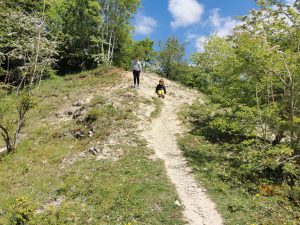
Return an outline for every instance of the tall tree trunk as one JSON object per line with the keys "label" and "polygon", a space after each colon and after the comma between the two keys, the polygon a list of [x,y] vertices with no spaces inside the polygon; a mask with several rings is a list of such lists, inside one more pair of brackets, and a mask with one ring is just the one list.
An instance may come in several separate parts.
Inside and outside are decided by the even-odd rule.
{"label": "tall tree trunk", "polygon": [[2,137],[5,143],[6,147],[8,153],[13,152],[15,149],[12,142],[11,141],[9,134],[8,129],[3,126],[0,123],[0,134]]}
{"label": "tall tree trunk", "polygon": [[112,33],[110,33],[109,41],[108,46],[107,59],[107,63],[108,65],[110,61],[111,47],[112,37]]}
{"label": "tall tree trunk", "polygon": [[265,126],[263,122],[262,115],[261,111],[259,97],[258,95],[259,91],[258,93],[258,88],[256,84],[256,96],[257,110],[259,115],[260,125],[261,128],[263,133],[263,140],[267,140],[267,138]]}
{"label": "tall tree trunk", "polygon": [[[103,26],[101,30],[101,40],[102,38],[101,45],[101,56],[104,55],[104,40],[105,42],[104,37],[104,32],[105,26]],[[104,61],[104,58],[101,59]]]}
{"label": "tall tree trunk", "polygon": [[113,37],[112,47],[110,59],[110,67],[112,65],[114,53],[115,43],[115,34]]}
{"label": "tall tree trunk", "polygon": [[36,77],[36,73],[38,61],[39,56],[40,52],[41,36],[41,34],[44,22],[46,21],[44,21],[45,7],[45,0],[43,2],[43,3],[42,22],[41,20],[42,24],[40,26],[38,33],[37,47],[34,63],[34,67],[33,74],[31,76],[31,80],[30,84],[32,87],[35,77]]}
{"label": "tall tree trunk", "polygon": [[109,36],[110,31],[109,33],[110,26],[109,28],[110,19],[109,16],[110,4],[108,3],[106,10],[106,43],[108,43],[108,47],[107,52],[104,58],[105,58],[105,63],[108,64],[108,56],[110,49],[109,50],[110,46],[110,40],[108,40]]}
{"label": "tall tree trunk", "polygon": [[294,102],[295,104],[294,89],[294,82],[293,75],[290,70],[284,58],[283,59],[288,76],[289,80],[289,99],[290,123],[291,123],[290,132],[291,139],[290,144],[291,148],[294,149],[295,139],[295,126],[294,122],[295,112],[295,107]]}

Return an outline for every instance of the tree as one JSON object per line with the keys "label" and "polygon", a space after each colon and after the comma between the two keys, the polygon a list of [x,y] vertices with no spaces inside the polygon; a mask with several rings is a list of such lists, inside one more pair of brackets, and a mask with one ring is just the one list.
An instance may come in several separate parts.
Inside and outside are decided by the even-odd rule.
{"label": "tree", "polygon": [[256,130],[257,136],[261,135],[266,142],[276,144],[280,143],[284,138],[291,148],[295,150],[295,155],[299,149],[299,123],[297,122],[300,114],[298,98],[300,93],[299,84],[299,69],[296,65],[299,58],[299,44],[295,44],[299,38],[299,31],[298,27],[299,15],[297,9],[280,3],[275,1],[276,5],[272,7],[265,1],[260,1],[261,8],[258,10],[253,10],[250,15],[242,18],[243,24],[236,28],[235,32],[229,39],[213,37],[208,40],[204,47],[205,51],[202,53],[198,53],[193,56],[194,63],[203,73],[203,69],[208,75],[209,87],[209,91],[214,101],[221,103],[223,107],[229,107],[236,106],[238,110],[248,108],[255,111],[255,118],[251,121],[244,118],[252,126],[251,133]]}
{"label": "tree", "polygon": [[155,53],[153,49],[154,43],[154,41],[148,38],[146,38],[146,39],[138,41],[137,40],[134,44],[134,50],[133,54],[134,54],[140,57],[143,61],[148,62],[149,62],[154,59]]}
{"label": "tree", "polygon": [[[234,44],[233,42],[221,37],[215,36],[211,36],[204,44],[204,52],[194,53],[191,58],[193,64],[198,70],[198,75],[195,79],[203,81],[198,84],[200,85],[202,84],[206,87],[200,86],[199,88],[209,94],[214,93],[214,97],[220,99],[220,101],[227,99],[231,99],[235,96],[229,96],[225,97],[224,95],[231,94],[224,88],[232,88],[232,86],[225,84],[233,80],[239,79],[239,72],[235,71],[239,62],[235,53]],[[249,96],[247,96],[247,101]]]}
{"label": "tree", "polygon": [[283,4],[278,1],[259,1],[259,8],[250,12],[250,14],[242,18],[243,23],[235,28],[234,33],[229,37],[222,38],[214,36],[208,39],[204,46],[204,52],[194,54],[192,59],[198,74],[194,79],[201,76],[207,78],[207,87],[206,92],[210,97],[211,109],[206,112],[201,107],[196,116],[199,132],[208,140],[220,146],[219,151],[230,155],[230,159],[234,158],[238,159],[234,168],[239,172],[230,175],[242,182],[250,183],[249,181],[256,183],[266,181],[270,183],[283,183],[287,186],[286,193],[299,186],[300,130],[300,87],[300,69],[298,65],[300,60],[299,3],[295,3],[293,7]]}
{"label": "tree", "polygon": [[43,0],[38,0],[34,1],[30,0],[2,0],[1,3],[1,7],[15,10],[16,11],[20,11],[27,14],[27,13],[29,14],[38,12],[42,12],[43,6]]}
{"label": "tree", "polygon": [[15,11],[8,8],[4,11],[0,11],[1,23],[0,21],[1,27],[0,32],[1,36],[0,45],[0,54],[2,57],[2,61],[1,65],[2,71],[0,75],[5,83],[13,82],[21,87],[27,83],[32,86],[36,81],[40,81],[42,77],[53,64],[55,62],[54,57],[57,53],[56,48],[57,43],[49,38],[49,33],[45,21],[45,16],[43,13],[39,14],[25,14],[20,11]]}
{"label": "tree", "polygon": [[[257,109],[260,111],[262,122],[275,131],[277,142],[280,142],[284,136],[288,136],[290,147],[300,153],[299,144],[300,138],[298,118],[300,117],[299,104],[297,100],[300,96],[300,91],[299,86],[300,82],[299,67],[296,65],[300,58],[300,48],[299,41],[300,35],[299,28],[300,14],[299,12],[300,6],[299,2],[292,7],[281,3],[277,1],[273,1],[274,7],[270,7],[266,1],[260,1],[261,9],[253,12],[248,16],[243,18],[244,25],[237,29],[236,41],[238,48],[237,54],[248,64],[246,68],[252,68],[252,72],[249,75],[249,79],[255,80]],[[251,43],[246,47],[245,42]],[[256,67],[256,74],[253,72]]]}
{"label": "tree", "polygon": [[[20,96],[15,95],[13,98],[9,97],[3,98],[0,105],[0,135],[4,141],[6,145],[7,152],[10,153],[16,150],[16,147],[19,141],[21,131],[25,124],[26,117],[30,109],[32,109],[35,105],[34,99],[31,97],[30,92],[26,92]],[[16,109],[16,113],[12,115],[9,115]]]}
{"label": "tree", "polygon": [[38,15],[32,14],[28,15],[20,11],[15,11],[8,9],[4,11],[0,11],[0,17],[4,19],[1,22],[1,31],[0,51],[2,72],[4,71],[5,78],[4,82],[9,83],[12,79],[18,87],[17,91],[10,96],[1,97],[0,112],[0,135],[3,139],[6,145],[7,151],[11,152],[15,150],[19,140],[19,136],[25,123],[26,116],[30,109],[35,105],[31,93],[34,85],[40,82],[46,71],[55,61],[53,57],[56,53],[56,42],[48,38],[48,33],[45,22],[45,1],[42,13]]}
{"label": "tree", "polygon": [[58,40],[59,44],[58,48],[59,52],[59,56],[57,58],[57,67],[60,72],[63,73],[83,70],[95,67],[99,62],[100,64],[101,45],[103,41],[100,34],[103,25],[103,21],[100,14],[101,8],[97,0],[73,0],[67,1],[51,0],[48,2],[47,15],[47,23],[49,28],[50,34],[53,38]]}
{"label": "tree", "polygon": [[128,42],[124,42],[124,40],[128,40],[126,35],[128,35],[131,29],[129,25],[130,19],[133,13],[137,12],[137,9],[140,4],[140,0],[98,0],[98,1],[102,8],[101,13],[104,20],[104,25],[101,30],[101,37],[104,41],[101,46],[102,57],[102,61],[109,65],[111,65],[114,59],[114,55],[115,51],[123,48],[123,46],[127,46]]}
{"label": "tree", "polygon": [[138,56],[142,62],[142,65],[145,69],[150,66],[155,58],[155,52],[153,48],[154,42],[148,38],[145,39],[140,41],[133,41],[130,35],[129,34],[125,35],[124,33],[126,39],[125,39],[123,43],[127,43],[126,45],[122,45],[117,48],[115,52],[114,64],[121,67],[125,69],[130,69],[131,64],[132,60]]}
{"label": "tree", "polygon": [[179,40],[173,37],[169,37],[165,43],[161,42],[159,42],[160,51],[158,52],[158,56],[157,56],[159,63],[160,61],[162,71],[165,76],[169,78],[173,78],[176,76],[176,72],[175,67],[180,64],[183,63],[183,57],[185,53],[185,46],[184,44],[180,44]]}

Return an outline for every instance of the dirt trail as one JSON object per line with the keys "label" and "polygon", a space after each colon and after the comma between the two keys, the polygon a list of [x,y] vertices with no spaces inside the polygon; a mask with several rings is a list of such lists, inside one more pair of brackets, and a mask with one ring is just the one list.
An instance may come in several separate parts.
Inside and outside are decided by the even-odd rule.
{"label": "dirt trail", "polygon": [[[186,103],[190,104],[199,96],[196,92],[170,81],[166,80],[167,89],[168,95],[163,101],[162,111],[158,118],[154,119],[150,124],[145,123],[141,126],[142,134],[148,142],[150,147],[155,150],[156,157],[160,159],[164,160],[167,172],[171,180],[176,187],[180,200],[180,204],[183,205],[185,218],[188,224],[195,225],[218,225],[223,223],[220,214],[216,211],[214,203],[209,198],[206,194],[204,189],[199,186],[193,177],[181,152],[177,145],[176,139],[176,135],[181,134],[183,130],[177,117],[178,109],[179,111],[181,105]],[[137,91],[141,97],[151,99],[154,95],[154,88],[158,81],[159,77],[153,74],[145,73],[141,75],[141,83],[140,87]],[[129,72],[126,77],[128,81],[132,82],[132,76]],[[141,109],[146,114],[148,114],[147,109]]]}

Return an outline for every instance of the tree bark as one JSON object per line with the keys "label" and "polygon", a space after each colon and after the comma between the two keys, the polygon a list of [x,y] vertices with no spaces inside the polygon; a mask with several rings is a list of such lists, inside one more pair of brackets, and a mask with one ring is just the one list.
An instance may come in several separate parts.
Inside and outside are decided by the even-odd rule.
{"label": "tree bark", "polygon": [[115,44],[115,34],[113,37],[112,48],[111,52],[110,61],[109,65],[111,66],[113,61],[114,50]]}
{"label": "tree bark", "polygon": [[107,59],[107,64],[111,63],[110,62],[111,47],[112,35],[112,33],[110,33],[109,41],[108,46],[107,58],[106,61]]}
{"label": "tree bark", "polygon": [[43,25],[45,21],[44,22],[45,6],[45,0],[43,2],[43,3],[42,22],[41,20],[42,24],[41,23],[40,27],[38,31],[38,35],[37,46],[36,54],[34,62],[34,68],[33,73],[31,77],[31,81],[30,84],[32,87],[35,77],[36,77],[36,73],[38,61],[40,51],[41,37],[41,31],[43,27]]}
{"label": "tree bark", "polygon": [[11,141],[9,133],[7,128],[6,128],[0,124],[0,133],[6,145],[7,152],[9,153],[14,151],[15,149],[15,147]]}

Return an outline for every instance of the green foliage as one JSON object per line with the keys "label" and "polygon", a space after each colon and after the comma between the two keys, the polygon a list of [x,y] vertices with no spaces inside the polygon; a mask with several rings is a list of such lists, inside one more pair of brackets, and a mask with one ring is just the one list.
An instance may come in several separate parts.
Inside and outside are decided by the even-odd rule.
{"label": "green foliage", "polygon": [[102,109],[94,108],[90,110],[87,114],[85,120],[86,122],[91,123],[95,122],[100,117],[103,112],[102,113]]}
{"label": "green foliage", "polygon": [[[218,205],[225,218],[225,224],[254,224],[259,223],[272,224],[295,223],[299,217],[299,201],[295,199],[300,196],[298,191],[300,183],[298,178],[300,174],[300,168],[297,159],[290,158],[294,155],[294,150],[287,145],[281,144],[275,146],[256,136],[256,132],[251,132],[246,125],[252,118],[250,109],[243,109],[245,114],[235,115],[240,111],[219,110],[218,105],[204,104],[201,105],[195,104],[188,109],[185,113],[185,118],[190,120],[192,127],[192,131],[180,140],[180,145],[192,167],[196,175],[206,187]],[[280,207],[273,207],[276,205],[280,205]]]}
{"label": "green foliage", "polygon": [[117,110],[113,105],[109,104],[104,106],[92,109],[93,110],[89,111],[85,120],[86,122],[87,123],[92,125],[92,127],[97,128],[98,126],[98,130],[95,135],[99,135],[97,133],[104,134],[108,132],[108,131],[111,132],[112,130],[109,131],[108,129],[102,129],[105,127],[111,127],[111,129],[113,129],[112,125],[115,124],[116,128],[118,125],[116,124],[122,123],[124,118],[125,119],[129,119],[128,113],[129,112],[125,111],[122,113],[118,112],[118,108]]}
{"label": "green foliage", "polygon": [[11,209],[9,209],[9,224],[24,225],[28,224],[32,220],[34,212],[34,208],[32,204],[27,197],[18,197],[15,202],[15,203]]}
{"label": "green foliage", "polygon": [[294,223],[298,221],[299,213],[299,202],[295,196],[300,184],[298,178],[300,174],[299,165],[296,160],[287,160],[294,154],[294,150],[288,146],[283,144],[274,146],[267,144],[261,139],[243,135],[244,136],[237,135],[239,130],[235,130],[236,126],[228,124],[226,121],[227,114],[222,111],[216,111],[217,106],[211,105],[199,105],[195,104],[185,113],[186,123],[188,118],[191,124],[192,131],[184,137],[180,139],[180,145],[191,166],[194,170],[195,175],[208,190],[220,209],[225,219],[225,224],[255,224],[259,223],[272,224]]}
{"label": "green foliage", "polygon": [[35,107],[36,103],[35,99],[27,93],[22,93],[21,95],[13,96],[9,96],[2,99],[3,100],[0,104],[0,134],[6,146],[7,151],[10,152],[14,151],[19,141],[19,136],[22,129],[25,123],[26,117],[28,113],[31,109]]}
{"label": "green foliage", "polygon": [[72,0],[70,1],[53,1],[49,2],[49,8],[47,11],[48,19],[47,19],[50,32],[53,37],[57,38],[60,44],[58,48],[60,53],[57,64],[59,71],[63,73],[75,71],[85,70],[96,66],[97,62],[96,59],[101,52],[100,46],[103,40],[100,37],[100,29],[103,24],[100,13],[101,7],[97,0],[88,0],[84,1],[78,0]]}
{"label": "green foliage", "polygon": [[1,26],[0,33],[1,37],[0,44],[0,57],[3,57],[0,61],[1,70],[0,71],[0,81],[4,81],[6,83],[11,83],[23,85],[25,84],[32,85],[41,80],[42,76],[44,76],[55,61],[53,58],[56,53],[56,42],[50,39],[44,19],[44,16],[37,13],[28,14],[8,8],[5,10],[0,10],[0,28]]}
{"label": "green foliage", "polygon": [[104,104],[105,102],[105,98],[102,96],[97,96],[95,97],[91,100],[90,105],[93,107],[100,104]]}
{"label": "green foliage", "polygon": [[[132,56],[132,51],[127,48],[132,42],[130,20],[140,4],[140,0],[120,0],[116,1],[108,0],[72,0],[68,1],[56,0],[33,1],[29,0],[16,0],[10,1],[6,0],[1,2],[0,17],[0,33],[1,37],[0,44],[0,81],[19,83],[23,76],[35,77],[41,70],[43,75],[47,74],[54,62],[53,57],[54,55],[57,62],[55,68],[61,74],[89,69],[101,64],[124,66],[129,64],[128,55]],[[149,40],[145,42],[145,49],[141,46],[141,54],[149,55],[148,44],[154,43]],[[24,62],[27,63],[24,67]]]}
{"label": "green foliage", "polygon": [[134,49],[133,54],[136,56],[140,57],[140,59],[144,61],[146,63],[150,63],[154,58],[155,54],[153,49],[154,41],[153,41],[148,38],[145,39],[140,41],[136,41],[134,44]]}
{"label": "green foliage", "polygon": [[23,113],[23,112],[27,112],[31,109],[35,107],[37,103],[36,99],[27,93],[20,95],[20,97],[18,97],[17,104],[17,108],[18,112]]}
{"label": "green foliage", "polygon": [[[188,115],[192,119],[193,128],[191,135],[182,141],[182,148],[191,163],[195,168],[195,172],[206,185],[222,209],[228,224],[236,224],[237,218],[240,224],[256,223],[269,224],[297,223],[299,216],[299,201],[294,198],[298,196],[300,168],[299,163],[299,126],[297,118],[299,117],[299,105],[296,99],[300,97],[299,81],[299,69],[296,65],[300,55],[294,44],[299,36],[298,22],[299,18],[299,9],[293,8],[277,3],[277,7],[271,7],[267,1],[260,1],[261,9],[253,10],[250,15],[243,18],[244,24],[236,28],[236,32],[229,38],[210,37],[204,44],[204,52],[194,54],[192,60],[198,75],[192,78],[192,82],[202,78],[206,79],[205,85],[199,83],[198,88],[208,94],[211,101],[204,105],[194,105]],[[273,205],[282,205],[274,210]]]}
{"label": "green foliage", "polygon": [[2,3],[3,4],[2,7],[13,9],[27,13],[32,13],[36,11],[42,11],[42,5],[43,1],[23,0],[2,0],[1,4]]}
{"label": "green foliage", "polygon": [[101,47],[102,51],[102,56],[101,60],[108,65],[112,64],[126,68],[128,65],[128,58],[127,58],[131,51],[130,46],[132,43],[132,39],[130,34],[132,29],[129,22],[132,16],[137,10],[140,4],[140,0],[100,0],[99,2],[102,8],[101,14],[104,20],[104,26],[102,27],[101,36],[104,41]]}
{"label": "green foliage", "polygon": [[144,66],[146,70],[151,64],[155,57],[155,53],[153,48],[154,42],[148,38],[145,39],[140,41],[131,41],[129,35],[125,41],[123,42],[128,44],[122,44],[122,47],[119,52],[118,50],[115,55],[115,60],[114,64],[122,68],[129,70],[131,69],[131,64],[132,60],[136,58],[138,56],[143,63],[143,67]]}
{"label": "green foliage", "polygon": [[160,62],[160,66],[163,74],[168,78],[174,79],[178,74],[176,67],[183,63],[183,57],[185,53],[185,45],[180,43],[179,40],[174,37],[169,37],[165,43],[161,42],[159,44],[160,50],[158,53],[157,57],[159,62]]}
{"label": "green foliage", "polygon": [[[194,54],[192,58],[195,69],[199,71],[199,75],[193,78],[194,81],[202,76],[207,80],[204,85],[200,83],[198,88],[206,93],[210,95],[212,101],[220,104],[220,110],[234,107],[229,112],[228,120],[220,119],[214,122],[217,127],[232,126],[238,121],[240,121],[238,127],[244,126],[244,131],[249,130],[259,138],[263,139],[269,144],[272,140],[275,145],[285,141],[285,143],[295,150],[295,154],[299,153],[299,144],[300,138],[299,127],[294,118],[299,117],[299,102],[295,99],[300,97],[299,83],[300,83],[299,69],[296,65],[300,57],[299,52],[294,44],[299,34],[298,24],[299,16],[297,9],[277,3],[277,7],[269,7],[270,2],[261,1],[261,9],[251,11],[250,15],[243,18],[244,24],[236,28],[236,32],[229,38],[212,37],[205,42],[204,47],[204,52]],[[251,110],[251,114],[252,122],[240,116],[241,113],[246,115],[244,111],[245,107]],[[266,21],[266,17],[271,18]],[[285,16],[289,18],[289,22]]]}

